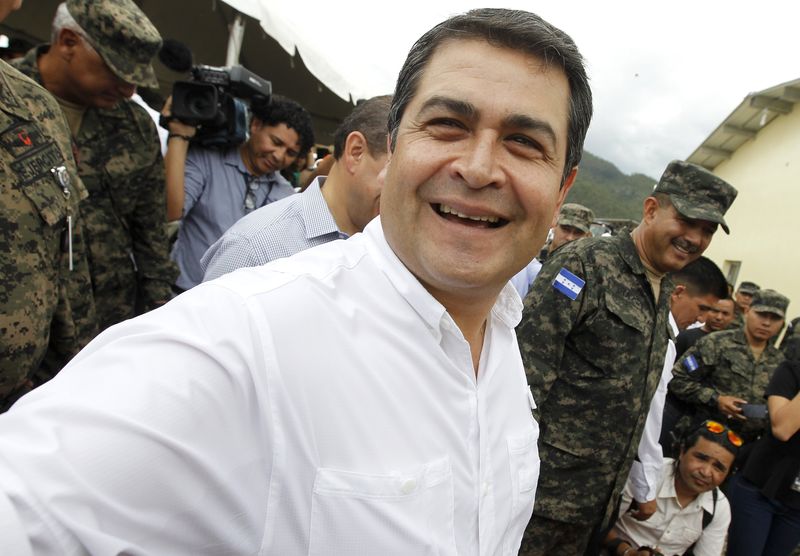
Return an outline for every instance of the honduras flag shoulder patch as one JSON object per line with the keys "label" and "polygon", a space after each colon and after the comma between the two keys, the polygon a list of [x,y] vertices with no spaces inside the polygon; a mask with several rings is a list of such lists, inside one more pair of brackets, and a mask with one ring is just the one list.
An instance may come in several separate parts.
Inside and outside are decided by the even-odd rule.
{"label": "honduras flag shoulder patch", "polygon": [[562,267],[552,283],[554,289],[555,289],[572,300],[575,301],[585,285],[585,281]]}
{"label": "honduras flag shoulder patch", "polygon": [[683,359],[683,364],[686,370],[690,373],[696,371],[699,367],[697,360],[694,355],[688,355]]}

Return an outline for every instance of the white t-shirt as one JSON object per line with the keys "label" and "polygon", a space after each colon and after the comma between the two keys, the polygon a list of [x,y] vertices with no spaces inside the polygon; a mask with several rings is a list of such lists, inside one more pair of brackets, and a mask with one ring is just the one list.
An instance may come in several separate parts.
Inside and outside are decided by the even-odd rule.
{"label": "white t-shirt", "polygon": [[[538,431],[513,328],[520,319],[521,303],[508,284],[489,315],[478,375],[474,373],[469,346],[447,312],[402,265],[384,239],[379,218],[350,240],[326,244],[261,267],[242,269],[195,288],[153,312],[110,328],[94,341],[54,380],[24,397],[0,421],[0,524],[21,520],[37,554],[245,554],[515,555],[533,506],[539,468]],[[20,538],[0,534],[0,553]]]}

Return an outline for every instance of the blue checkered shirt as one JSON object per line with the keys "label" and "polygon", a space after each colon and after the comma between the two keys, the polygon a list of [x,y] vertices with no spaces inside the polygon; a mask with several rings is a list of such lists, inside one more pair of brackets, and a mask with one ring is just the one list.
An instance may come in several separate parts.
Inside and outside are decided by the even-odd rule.
{"label": "blue checkered shirt", "polygon": [[201,265],[205,273],[202,281],[209,281],[239,268],[258,266],[279,258],[287,257],[311,247],[339,239],[345,239],[349,237],[339,230],[321,192],[325,177],[318,177],[303,193],[291,196],[267,205],[243,217],[206,251],[201,260]]}

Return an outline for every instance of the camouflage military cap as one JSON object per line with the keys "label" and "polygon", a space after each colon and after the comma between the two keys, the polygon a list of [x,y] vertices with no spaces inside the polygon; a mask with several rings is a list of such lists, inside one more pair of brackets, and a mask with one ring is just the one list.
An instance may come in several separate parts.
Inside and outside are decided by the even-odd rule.
{"label": "camouflage military cap", "polygon": [[754,282],[746,281],[742,281],[737,291],[741,293],[746,294],[752,295],[756,292],[760,290],[760,286]]}
{"label": "camouflage military cap", "polygon": [[571,226],[579,229],[584,232],[589,232],[594,219],[594,215],[592,210],[582,205],[575,203],[567,203],[562,206],[558,219],[557,224]]}
{"label": "camouflage military cap", "polygon": [[776,314],[785,319],[786,310],[789,304],[789,299],[783,295],[774,290],[768,289],[760,289],[755,292],[750,306],[750,310],[761,312],[766,312]]}
{"label": "camouflage military cap", "polygon": [[676,210],[682,215],[688,218],[708,221],[718,223],[729,234],[729,229],[724,219],[724,215],[736,197],[738,191],[725,181],[702,167],[687,162],[675,160],[668,165],[653,192],[667,194]]}
{"label": "camouflage military cap", "polygon": [[65,6],[75,21],[88,36],[89,41],[112,71],[120,78],[129,83],[145,87],[159,87],[151,62],[161,47],[161,36],[147,17],[132,0],[67,0]]}

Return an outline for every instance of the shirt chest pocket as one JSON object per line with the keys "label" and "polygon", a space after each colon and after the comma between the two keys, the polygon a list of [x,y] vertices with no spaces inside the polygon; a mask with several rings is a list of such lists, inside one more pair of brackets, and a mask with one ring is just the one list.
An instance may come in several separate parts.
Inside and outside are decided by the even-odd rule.
{"label": "shirt chest pocket", "polygon": [[444,458],[423,465],[415,469],[390,475],[373,475],[323,468],[317,470],[312,497],[310,537],[308,554],[312,556],[360,554],[389,555],[455,555],[453,478],[449,460]]}
{"label": "shirt chest pocket", "polygon": [[508,437],[507,441],[508,447],[512,495],[511,518],[509,522],[509,529],[504,539],[503,548],[504,556],[516,555],[520,548],[519,544],[523,533],[532,513],[538,481],[540,466],[540,461],[537,444],[539,435],[538,424],[532,420],[533,427],[527,433]]}

